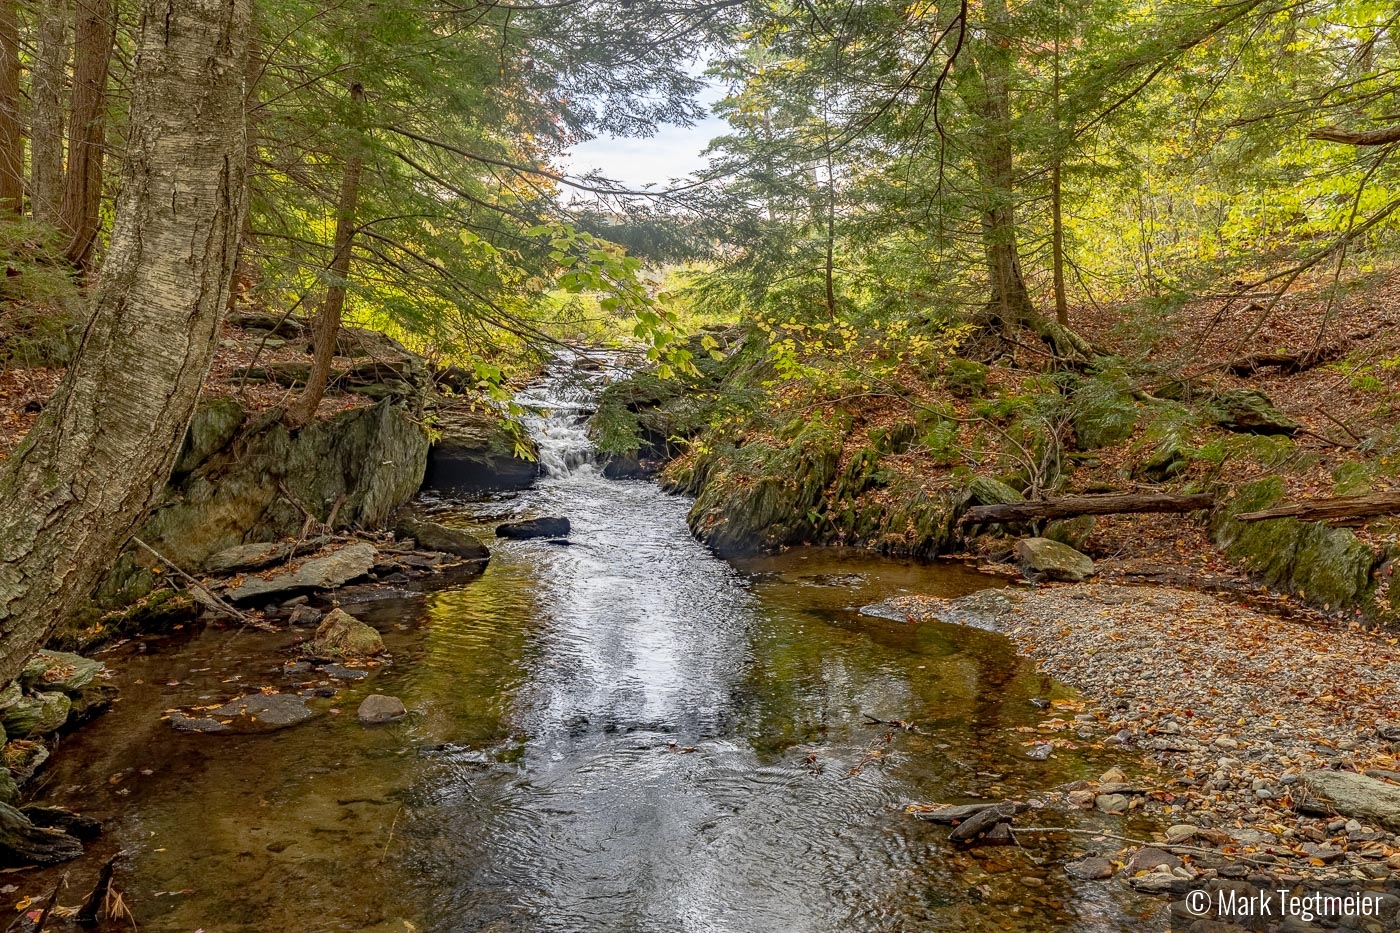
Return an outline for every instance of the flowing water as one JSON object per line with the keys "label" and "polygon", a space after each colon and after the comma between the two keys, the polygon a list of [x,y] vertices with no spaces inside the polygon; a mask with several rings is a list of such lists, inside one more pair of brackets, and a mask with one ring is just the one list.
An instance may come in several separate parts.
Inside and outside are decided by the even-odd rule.
{"label": "flowing water", "polygon": [[[270,736],[176,735],[159,717],[170,707],[218,702],[257,686],[291,687],[279,664],[296,637],[210,628],[127,643],[108,654],[124,692],[113,712],[64,742],[43,774],[43,798],[108,820],[107,836],[70,873],[72,890],[60,903],[77,903],[106,856],[120,850],[116,881],[144,931],[837,931],[1141,929],[1140,905],[1114,885],[1074,886],[1055,865],[1072,851],[1044,846],[955,852],[942,828],[902,813],[908,803],[1032,795],[1057,783],[1097,775],[1109,762],[1079,750],[1030,761],[1022,728],[1045,718],[1030,699],[1064,695],[993,633],[933,623],[916,626],[862,615],[858,607],[902,592],[960,595],[998,582],[954,565],[923,565],[813,547],[731,564],[713,557],[685,528],[688,503],[647,482],[604,480],[591,454],[583,422],[608,368],[561,366],[522,399],[545,409],[528,419],[546,476],[523,494],[425,503],[440,520],[482,533],[494,551],[484,576],[428,593],[384,593],[348,608],[383,631],[395,663],[366,682],[318,703],[318,718]],[[568,541],[494,541],[490,529],[511,516],[566,515],[574,525]],[[374,691],[402,697],[414,714],[399,725],[365,729],[353,716],[359,698]],[[15,876],[13,898],[43,891],[59,873]]]}

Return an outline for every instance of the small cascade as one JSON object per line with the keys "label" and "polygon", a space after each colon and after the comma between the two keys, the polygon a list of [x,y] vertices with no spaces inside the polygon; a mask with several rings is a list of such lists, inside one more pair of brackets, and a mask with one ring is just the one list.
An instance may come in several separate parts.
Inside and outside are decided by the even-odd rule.
{"label": "small cascade", "polygon": [[529,410],[521,421],[537,445],[540,463],[547,477],[561,478],[585,471],[596,474],[597,451],[587,433],[588,419],[595,409],[597,397],[613,374],[610,355],[599,354],[579,356],[571,353],[558,355],[549,365],[544,376],[517,396],[516,401]]}

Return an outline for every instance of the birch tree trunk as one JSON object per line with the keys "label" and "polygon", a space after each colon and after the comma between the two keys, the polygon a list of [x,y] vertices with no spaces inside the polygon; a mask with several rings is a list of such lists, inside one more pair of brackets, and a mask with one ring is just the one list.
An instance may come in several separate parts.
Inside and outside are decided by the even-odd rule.
{"label": "birch tree trunk", "polygon": [[243,85],[251,0],[142,0],[140,33],[131,86],[131,115],[126,169],[110,245],[93,291],[91,312],[74,362],[39,423],[0,472],[0,623],[0,682],[7,682],[95,585],[157,498],[171,470],[211,360],[225,310],[244,205]]}
{"label": "birch tree trunk", "polygon": [[65,120],[64,86],[68,59],[67,36],[68,3],[64,0],[47,0],[40,8],[36,50],[31,89],[31,130],[30,205],[35,219],[55,226],[59,224],[63,193],[63,135]]}
{"label": "birch tree trunk", "polygon": [[70,261],[81,267],[87,262],[99,232],[102,185],[102,162],[105,139],[106,90],[110,60],[115,39],[115,18],[110,0],[76,0],[74,23],[75,42],[72,107],[68,149],[68,166],[61,210],[61,226],[71,239],[64,253]]}

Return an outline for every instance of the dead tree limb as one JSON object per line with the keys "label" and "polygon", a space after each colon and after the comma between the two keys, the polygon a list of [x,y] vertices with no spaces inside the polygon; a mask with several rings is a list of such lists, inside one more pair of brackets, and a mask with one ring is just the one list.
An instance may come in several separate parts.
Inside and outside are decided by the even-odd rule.
{"label": "dead tree limb", "polygon": [[1236,521],[1250,522],[1281,518],[1296,518],[1307,521],[1329,521],[1373,517],[1400,513],[1400,490],[1362,495],[1326,498],[1286,504],[1272,508],[1236,515]]}
{"label": "dead tree limb", "polygon": [[1073,496],[1047,500],[975,506],[968,509],[960,519],[960,524],[977,524],[1019,522],[1041,519],[1056,519],[1090,515],[1155,512],[1188,512],[1211,508],[1216,500],[1210,493],[1184,494],[1116,494]]}
{"label": "dead tree limb", "polygon": [[1308,138],[1364,147],[1384,145],[1400,141],[1400,124],[1367,131],[1350,131],[1338,126],[1323,126],[1309,133]]}

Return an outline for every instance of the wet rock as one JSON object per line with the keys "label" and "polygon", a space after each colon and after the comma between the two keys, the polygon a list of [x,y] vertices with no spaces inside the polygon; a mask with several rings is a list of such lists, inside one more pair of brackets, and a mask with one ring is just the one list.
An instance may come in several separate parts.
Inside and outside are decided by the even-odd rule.
{"label": "wet rock", "polygon": [[1198,829],[1192,824],[1176,824],[1167,828],[1165,835],[1168,843],[1174,845],[1179,845],[1188,843],[1196,837]]}
{"label": "wet rock", "polygon": [[0,767],[0,803],[14,804],[19,795],[19,788],[13,775],[7,767]]}
{"label": "wet rock", "polygon": [[320,668],[321,672],[332,678],[349,681],[358,681],[369,677],[369,672],[364,670],[349,668],[336,664],[329,664]]}
{"label": "wet rock", "polygon": [[1017,542],[1015,552],[1018,563],[1026,573],[1039,575],[1047,579],[1070,582],[1080,582],[1094,575],[1096,571],[1092,560],[1081,553],[1059,542],[1044,538],[1028,538]]}
{"label": "wet rock", "polygon": [[178,710],[169,715],[168,722],[175,731],[209,734],[216,734],[232,731],[232,726],[208,716],[191,716]]}
{"label": "wet rock", "polygon": [[69,652],[41,650],[30,659],[22,670],[19,679],[24,688],[45,691],[57,690],[71,695],[78,693],[106,669],[103,663]]}
{"label": "wet rock", "polygon": [[[303,722],[314,715],[301,696],[286,693],[268,694],[256,693],[237,698],[195,719],[186,718],[185,726],[176,725],[175,714],[171,717],[172,725],[183,731],[214,732],[232,732],[242,734],[271,732]],[[211,720],[224,728],[216,729],[205,727],[204,720]]]}
{"label": "wet rock", "polygon": [[8,736],[21,738],[49,733],[57,730],[67,721],[72,705],[70,698],[65,694],[58,692],[42,692],[31,696],[23,696],[0,715],[0,723]]}
{"label": "wet rock", "polygon": [[1349,817],[1367,819],[1393,831],[1400,830],[1400,787],[1355,772],[1320,770],[1304,773],[1293,790],[1294,807],[1302,812],[1323,815],[1339,814]]}
{"label": "wet rock", "polygon": [[88,721],[106,710],[120,692],[117,687],[102,681],[94,680],[71,697],[71,707],[67,723],[71,727]]}
{"label": "wet rock", "polygon": [[83,854],[82,844],[75,838],[61,831],[36,826],[18,810],[7,804],[0,804],[0,862],[13,867],[25,865],[49,865],[77,858]]}
{"label": "wet rock", "polygon": [[102,832],[102,822],[67,809],[60,807],[35,804],[29,804],[20,808],[21,813],[36,826],[58,830],[84,841],[97,838]]}
{"label": "wet rock", "polygon": [[375,694],[367,697],[361,703],[357,711],[357,716],[362,723],[369,724],[381,724],[391,722],[401,718],[406,715],[407,711],[402,701],[395,697]]}
{"label": "wet rock", "polygon": [[[521,489],[532,485],[539,474],[538,462],[517,457],[516,448],[519,438],[499,411],[455,408],[438,412],[439,438],[429,450],[423,488],[457,492],[493,489]],[[530,449],[531,456],[538,452]]]}
{"label": "wet rock", "polygon": [[1107,858],[1096,856],[1087,856],[1065,864],[1065,871],[1073,877],[1085,880],[1101,880],[1109,878],[1116,872],[1113,862]]}
{"label": "wet rock", "polygon": [[1027,757],[1036,760],[1047,760],[1051,755],[1054,748],[1053,744],[1047,742],[1034,744],[1026,753]]}
{"label": "wet rock", "polygon": [[401,538],[413,538],[422,549],[453,554],[466,560],[487,560],[490,555],[489,549],[476,537],[464,531],[434,522],[406,519],[398,524],[394,533]]}
{"label": "wet rock", "polygon": [[204,562],[203,569],[208,573],[216,575],[229,575],[246,572],[260,570],[286,559],[291,550],[288,545],[274,542],[237,545],[217,552]]}
{"label": "wet rock", "polygon": [[510,522],[499,525],[496,529],[496,534],[500,537],[522,539],[543,537],[550,538],[566,536],[571,532],[570,522],[564,517],[542,517],[518,522]]}
{"label": "wet rock", "polygon": [[268,578],[252,577],[227,592],[225,597],[233,602],[265,601],[303,591],[335,588],[367,574],[375,563],[377,552],[373,546],[362,541],[340,549],[329,555],[308,560],[293,571],[280,572]]}
{"label": "wet rock", "polygon": [[984,846],[1008,846],[1016,844],[1011,825],[1006,822],[999,822],[976,842]]}
{"label": "wet rock", "polygon": [[22,786],[31,778],[46,761],[49,756],[48,748],[40,741],[19,739],[7,742],[0,754],[4,764],[17,784]]}
{"label": "wet rock", "polygon": [[287,619],[289,625],[300,627],[306,627],[318,624],[324,617],[322,611],[313,607],[303,605],[293,608]]}
{"label": "wet rock", "polygon": [[1153,871],[1162,867],[1172,869],[1182,866],[1182,861],[1172,854],[1151,846],[1142,846],[1129,859],[1124,869],[1130,875],[1146,871]]}
{"label": "wet rock", "polygon": [[304,648],[304,653],[314,657],[330,658],[372,657],[383,653],[385,649],[382,638],[377,630],[340,609],[333,609],[324,619],[312,639]]}
{"label": "wet rock", "polygon": [[930,810],[913,812],[915,817],[924,821],[947,824],[951,824],[965,820],[994,805],[990,803],[977,803],[960,805],[942,805]]}
{"label": "wet rock", "polygon": [[949,835],[949,840],[955,842],[971,842],[989,831],[998,824],[1011,819],[1016,814],[1016,805],[1010,802],[1001,802],[985,808],[958,824]]}

